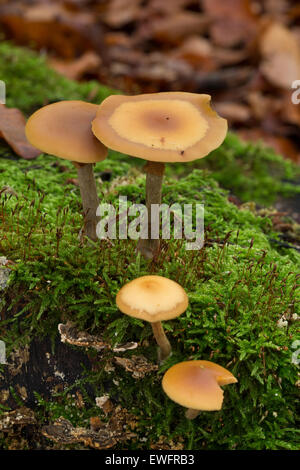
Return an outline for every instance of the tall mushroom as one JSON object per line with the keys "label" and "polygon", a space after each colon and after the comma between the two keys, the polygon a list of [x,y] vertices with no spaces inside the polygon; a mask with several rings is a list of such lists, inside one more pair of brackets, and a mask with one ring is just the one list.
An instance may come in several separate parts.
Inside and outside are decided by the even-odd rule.
{"label": "tall mushroom", "polygon": [[155,338],[160,349],[159,357],[160,361],[164,360],[171,354],[171,346],[166,336],[162,326],[161,321],[175,318],[182,314],[188,308],[188,298],[184,289],[176,282],[162,276],[151,275],[147,276],[143,276],[132,281],[123,286],[117,294],[116,301],[118,307],[124,314],[150,322]]}
{"label": "tall mushroom", "polygon": [[213,362],[202,360],[195,360],[193,361],[185,361],[177,364],[168,369],[163,378],[162,385],[164,392],[175,402],[187,408],[185,416],[189,419],[193,419],[198,416],[200,410],[209,411],[220,410],[222,407],[224,391],[219,386],[236,383],[237,379],[226,369],[219,365]]}
{"label": "tall mushroom", "polygon": [[146,203],[148,211],[148,239],[138,241],[138,249],[146,258],[151,259],[156,256],[159,250],[160,243],[159,239],[151,239],[151,208],[153,204],[160,204],[164,170],[166,162],[187,162],[202,158],[221,145],[227,133],[227,121],[219,116],[210,107],[210,96],[205,94],[196,94],[184,92],[164,92],[153,94],[145,94],[134,96],[122,96],[118,95],[110,96],[101,103],[92,124],[92,129],[96,137],[108,147],[135,157],[141,158],[148,161],[145,166],[146,176]]}
{"label": "tall mushroom", "polygon": [[98,107],[99,106],[81,101],[62,101],[45,106],[34,113],[27,122],[25,130],[28,141],[34,146],[45,153],[51,154],[63,159],[71,160],[77,169],[79,184],[85,219],[85,233],[93,241],[97,241],[96,229],[97,221],[96,212],[99,202],[93,170],[93,164],[105,159],[107,155],[107,149],[93,134],[91,130],[91,122],[95,118]]}

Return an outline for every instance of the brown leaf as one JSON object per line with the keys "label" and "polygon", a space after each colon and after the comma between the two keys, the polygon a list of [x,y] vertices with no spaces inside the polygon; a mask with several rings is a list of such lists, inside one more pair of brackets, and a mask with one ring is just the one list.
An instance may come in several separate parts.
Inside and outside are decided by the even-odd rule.
{"label": "brown leaf", "polygon": [[171,56],[175,58],[183,60],[195,67],[201,67],[201,70],[208,71],[214,70],[217,68],[217,64],[213,59],[213,49],[210,43],[207,39],[196,36],[189,36],[182,44],[182,45],[172,51]]}
{"label": "brown leaf", "polygon": [[219,66],[223,66],[234,65],[243,62],[248,56],[248,54],[246,50],[241,50],[229,49],[214,47],[213,50],[213,57]]}
{"label": "brown leaf", "polygon": [[101,27],[97,25],[95,16],[89,13],[68,11],[64,6],[53,2],[31,5],[24,5],[24,2],[17,1],[4,5],[0,5],[0,21],[6,33],[18,42],[22,44],[30,43],[35,45],[36,48],[45,48],[57,52],[61,57],[70,58],[74,58],[88,49],[103,50],[102,43]]}
{"label": "brown leaf", "polygon": [[208,25],[208,18],[202,14],[185,11],[174,12],[175,13],[170,16],[154,18],[148,19],[148,23],[142,23],[139,28],[137,34],[141,39],[154,39],[158,41],[166,43],[177,44],[186,37],[191,35],[204,33],[207,29]]}
{"label": "brown leaf", "polygon": [[149,12],[155,12],[163,14],[169,15],[174,13],[174,11],[180,11],[189,6],[195,6],[195,3],[197,3],[197,0],[173,0],[169,1],[155,0],[150,0],[148,7],[145,12],[144,15],[149,15]]}
{"label": "brown leaf", "polygon": [[6,140],[6,141],[14,151],[15,153],[23,158],[29,160],[35,158],[42,153],[31,145],[27,140],[25,134],[25,128],[26,120],[21,111],[15,108],[8,108],[4,105],[0,103],[0,137]]}
{"label": "brown leaf", "polygon": [[300,104],[297,104],[299,105],[293,103],[291,97],[291,90],[285,90],[283,94],[283,98],[281,101],[281,116],[284,122],[288,122],[289,123],[300,127]]}
{"label": "brown leaf", "polygon": [[274,116],[281,111],[282,103],[279,99],[266,95],[258,91],[248,92],[246,99],[251,109],[251,111],[255,119],[262,121],[266,121],[267,116]]}
{"label": "brown leaf", "polygon": [[79,80],[83,78],[86,73],[90,74],[97,73],[102,62],[101,57],[92,51],[88,51],[79,58],[71,61],[65,61],[57,59],[50,59],[49,62],[52,67],[59,73],[65,76],[70,79]]}
{"label": "brown leaf", "polygon": [[255,38],[259,27],[258,18],[252,8],[252,4],[250,0],[203,0],[202,2],[204,10],[209,16],[211,20],[210,32],[213,40],[216,44],[226,47],[231,47],[239,45],[241,42],[247,44]]}
{"label": "brown leaf", "polygon": [[272,84],[280,88],[290,89],[293,82],[295,80],[300,76],[300,48],[296,36],[284,26],[277,23],[272,23],[265,31],[261,38],[260,44],[260,48],[263,60],[260,67],[262,73]]}
{"label": "brown leaf", "polygon": [[104,17],[104,22],[108,25],[113,28],[119,28],[137,19],[141,11],[141,6],[142,0],[110,0],[106,11]]}
{"label": "brown leaf", "polygon": [[222,102],[220,103],[216,103],[214,107],[219,114],[223,117],[227,119],[232,122],[247,122],[251,117],[251,112],[248,106],[240,103],[230,102]]}
{"label": "brown leaf", "polygon": [[107,32],[104,37],[104,41],[107,46],[116,46],[131,47],[132,43],[132,38],[128,35],[126,33],[120,32],[116,32],[110,31],[112,32]]}

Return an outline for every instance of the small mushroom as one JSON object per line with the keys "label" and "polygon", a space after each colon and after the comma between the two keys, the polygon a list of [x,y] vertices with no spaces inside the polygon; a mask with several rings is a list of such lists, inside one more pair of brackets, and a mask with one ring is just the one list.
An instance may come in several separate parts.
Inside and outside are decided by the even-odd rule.
{"label": "small mushroom", "polygon": [[188,408],[185,414],[186,418],[193,419],[198,416],[201,410],[208,411],[221,410],[223,401],[223,391],[220,386],[238,382],[237,380],[228,370],[217,364],[209,361],[201,360],[194,360],[192,361],[185,361],[172,366],[164,375],[162,382],[163,389],[170,399],[184,407]]}
{"label": "small mushroom", "polygon": [[210,96],[205,94],[196,94],[184,92],[163,92],[152,94],[145,94],[134,96],[125,96],[115,95],[107,97],[100,105],[92,125],[92,129],[96,137],[108,147],[132,156],[148,160],[145,166],[146,176],[146,202],[148,213],[148,239],[138,241],[138,249],[148,260],[156,257],[159,251],[160,241],[156,239],[151,239],[151,207],[155,204],[161,204],[162,181],[166,162],[187,162],[202,158],[221,145],[227,133],[227,121],[219,116],[210,107]]}
{"label": "small mushroom", "polygon": [[91,130],[91,123],[97,112],[98,106],[93,104],[80,101],[62,101],[45,106],[34,113],[27,122],[25,130],[28,141],[34,146],[45,153],[51,154],[63,159],[71,160],[77,169],[79,184],[85,217],[85,227],[86,235],[93,241],[97,240],[96,230],[97,220],[96,213],[99,203],[93,169],[93,164],[106,158],[107,154],[107,148],[95,138]]}
{"label": "small mushroom", "polygon": [[116,301],[118,308],[124,313],[130,316],[150,322],[155,338],[160,349],[159,356],[160,361],[164,360],[171,354],[171,346],[166,336],[162,326],[161,321],[175,318],[182,314],[188,308],[188,298],[184,289],[176,282],[162,276],[150,275],[137,278],[123,286],[117,294]]}

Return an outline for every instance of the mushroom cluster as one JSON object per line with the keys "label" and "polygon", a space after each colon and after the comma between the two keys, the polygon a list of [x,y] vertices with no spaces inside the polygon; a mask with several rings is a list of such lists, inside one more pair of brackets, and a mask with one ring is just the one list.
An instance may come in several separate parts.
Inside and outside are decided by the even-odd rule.
{"label": "mushroom cluster", "polygon": [[140,238],[137,248],[146,259],[154,259],[159,255],[160,239],[151,234],[152,220],[152,211],[162,203],[162,183],[166,163],[178,162],[185,163],[202,158],[221,145],[227,133],[227,121],[218,115],[210,106],[211,97],[206,94],[199,94],[184,92],[163,92],[152,94],[144,94],[133,96],[112,95],[103,100],[99,106],[81,101],[63,101],[45,106],[33,114],[29,119],[26,126],[26,135],[29,142],[35,147],[42,151],[73,162],[77,169],[85,219],[85,233],[93,242],[97,240],[96,230],[97,220],[96,212],[99,204],[92,165],[103,160],[107,157],[107,148],[146,160],[145,170],[146,174],[146,204],[148,216],[148,230],[145,238]]}
{"label": "mushroom cluster", "polygon": [[[29,142],[41,151],[72,161],[77,170],[85,222],[84,231],[89,239],[96,241],[97,211],[99,201],[92,165],[107,158],[107,148],[146,160],[146,202],[148,214],[148,233],[145,239],[140,239],[137,248],[146,259],[154,259],[158,256],[160,248],[160,239],[151,237],[152,207],[161,205],[162,195],[162,182],[166,163],[179,162],[188,162],[202,158],[222,144],[227,132],[227,121],[210,108],[210,95],[181,92],[164,92],[153,94],[145,94],[134,96],[110,96],[103,101],[100,106],[80,101],[63,101],[45,106],[33,114],[29,119],[26,126],[26,135]],[[183,287],[174,281],[158,275],[147,275],[133,280],[122,287],[116,297],[116,303],[121,312],[127,315],[150,322],[154,336],[159,347],[159,363],[165,361],[171,354],[171,345],[160,322],[177,318],[188,309],[188,297]],[[238,381],[231,373],[219,365],[212,362],[201,360],[191,360],[176,364],[166,371],[162,381],[163,390],[175,402],[187,408],[186,417],[191,420],[196,417],[200,410],[212,411],[221,409],[223,400],[223,390],[219,387]]]}
{"label": "mushroom cluster", "polygon": [[204,94],[197,94],[185,92],[163,92],[152,94],[144,94],[136,96],[126,96],[112,95],[105,99],[99,107],[95,118],[92,123],[92,129],[95,136],[109,148],[146,160],[145,170],[146,174],[146,204],[148,215],[148,231],[147,238],[141,239],[138,244],[138,249],[145,258],[152,259],[158,256],[161,241],[151,236],[152,216],[152,207],[161,204],[162,194],[162,183],[166,163],[180,162],[184,163],[202,158],[221,145],[225,138],[227,131],[227,121],[219,116],[210,106],[211,96]]}
{"label": "mushroom cluster", "polygon": [[[165,361],[171,354],[171,345],[163,329],[161,321],[175,319],[185,312],[188,307],[188,297],[184,289],[178,283],[161,276],[151,275],[137,278],[123,286],[116,295],[116,303],[119,309],[127,315],[150,322],[154,336],[159,347],[159,363]],[[212,411],[221,409],[223,401],[223,391],[220,386],[238,382],[232,373],[218,364],[204,360],[193,360],[175,364],[164,374],[162,385],[164,392],[175,402],[187,408],[185,415],[187,419],[193,419],[197,417],[200,411]]]}

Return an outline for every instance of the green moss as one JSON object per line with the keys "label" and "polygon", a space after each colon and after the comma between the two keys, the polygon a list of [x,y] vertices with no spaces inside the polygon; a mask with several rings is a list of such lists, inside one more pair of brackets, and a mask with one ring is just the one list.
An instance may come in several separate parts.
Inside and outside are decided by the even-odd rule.
{"label": "green moss", "polygon": [[34,52],[17,47],[8,42],[2,41],[0,45],[0,79],[6,83],[7,93],[7,106],[20,108],[24,113],[29,114],[40,107],[46,104],[62,100],[84,100],[98,103],[111,94],[116,92],[94,81],[81,84],[63,77],[47,66],[45,58],[41,55],[38,55]]}
{"label": "green moss", "polygon": [[[240,383],[226,388],[224,410],[216,413],[205,413],[187,427],[182,409],[164,397],[160,384],[161,373],[138,381],[121,370],[117,372],[122,387],[111,384],[110,393],[124,406],[138,416],[138,435],[147,441],[128,443],[129,448],[149,448],[150,442],[157,442],[161,435],[176,442],[182,435],[186,447],[215,449],[246,448],[296,448],[297,435],[295,421],[295,411],[297,368],[291,363],[292,345],[296,332],[292,320],[289,329],[278,328],[277,322],[283,314],[288,318],[298,311],[295,286],[299,256],[295,250],[275,250],[268,239],[275,237],[269,219],[259,217],[228,202],[227,195],[207,172],[196,170],[178,183],[167,177],[164,187],[164,201],[170,205],[175,199],[181,203],[205,203],[207,246],[198,252],[187,252],[182,241],[163,242],[162,256],[157,264],[148,263],[135,255],[135,241],[102,242],[102,249],[79,245],[78,234],[81,225],[79,189],[66,181],[75,175],[75,169],[62,174],[56,166],[54,157],[39,157],[35,163],[42,168],[30,169],[32,162],[5,162],[0,175],[0,187],[9,182],[19,196],[2,196],[0,244],[0,251],[16,262],[3,309],[6,319],[1,325],[1,336],[7,343],[8,351],[36,335],[56,335],[58,321],[69,319],[90,332],[101,332],[114,343],[130,340],[148,339],[150,345],[140,349],[151,361],[156,361],[156,352],[150,328],[139,321],[122,316],[115,305],[115,295],[122,285],[135,277],[149,273],[164,275],[180,282],[188,292],[190,303],[187,313],[175,321],[165,323],[175,352],[163,369],[174,363],[191,357],[212,360],[230,368]],[[120,194],[135,202],[143,202],[145,178],[139,174],[119,179],[102,186],[103,201],[116,203]],[[83,377],[81,385],[92,384],[95,394],[105,393],[105,384],[112,378],[103,368],[101,373],[89,373]],[[73,424],[84,424],[95,408],[88,404],[86,410],[74,414]],[[55,401],[47,407],[48,419],[54,419],[61,411],[61,397],[56,405]],[[104,357],[103,365],[110,357]]]}
{"label": "green moss", "polygon": [[269,205],[275,202],[279,196],[287,198],[300,193],[300,187],[299,183],[300,175],[300,169],[292,162],[284,159],[262,143],[253,144],[244,142],[232,133],[228,133],[227,137],[222,146],[213,152],[207,157],[187,165],[178,164],[175,170],[178,175],[186,175],[190,170],[189,165],[193,167],[210,170],[214,178],[219,182],[222,187],[229,189],[232,193],[243,201],[255,201],[260,204]]}
{"label": "green moss", "polygon": [[[118,446],[128,449],[149,448],[161,438],[166,442],[183,440],[184,449],[299,449],[299,432],[296,421],[297,391],[297,367],[291,362],[293,341],[298,337],[293,315],[299,312],[299,289],[296,283],[300,260],[298,251],[271,244],[276,237],[270,220],[244,208],[240,209],[228,201],[228,193],[216,180],[229,183],[230,167],[235,176],[234,190],[248,197],[259,194],[266,199],[253,176],[271,187],[268,162],[277,162],[280,168],[288,168],[281,158],[260,147],[243,144],[231,134],[220,150],[203,161],[218,161],[212,172],[192,168],[196,165],[169,165],[163,191],[164,203],[205,203],[205,247],[198,251],[186,251],[185,242],[178,240],[163,241],[161,255],[157,264],[147,262],[136,255],[136,240],[101,241],[94,246],[80,245],[78,235],[82,222],[79,188],[71,182],[76,176],[75,168],[68,162],[59,163],[55,157],[42,155],[33,161],[19,160],[3,143],[0,150],[0,188],[9,186],[8,191],[0,193],[0,252],[13,262],[10,283],[2,299],[1,312],[5,319],[0,324],[0,337],[6,342],[8,354],[19,345],[30,342],[33,337],[57,336],[57,323],[70,319],[79,327],[93,333],[102,333],[111,343],[145,340],[138,350],[152,362],[156,362],[156,349],[150,326],[120,314],[115,304],[115,295],[122,285],[138,276],[150,273],[164,275],[181,283],[189,294],[190,304],[187,312],[176,320],[164,323],[173,347],[173,354],[159,372],[138,380],[116,365],[115,376],[103,366],[113,358],[111,352],[100,356],[98,371],[83,371],[82,376],[74,386],[80,387],[85,398],[85,408],[76,408],[72,395],[73,387],[55,395],[48,401],[39,396],[36,412],[41,425],[62,415],[71,420],[74,425],[87,426],[89,417],[101,412],[84,391],[89,387],[97,397],[107,392],[107,383],[113,401],[122,405],[137,417],[137,439]],[[182,408],[169,400],[162,392],[161,381],[163,371],[174,363],[191,358],[212,360],[230,369],[238,379],[238,384],[226,387],[224,406],[220,412],[202,413],[196,420],[187,423]],[[0,45],[0,62],[5,64],[4,80],[8,83],[9,105],[21,107],[26,113],[43,104],[45,95],[48,100],[86,98],[96,84],[79,85],[59,77],[45,67],[43,59],[4,43]],[[103,202],[117,203],[119,195],[127,196],[130,202],[144,202],[145,176],[139,171],[142,161],[112,152],[109,158],[95,166],[99,193]],[[288,327],[279,328],[277,323],[283,314],[288,320]],[[112,179],[102,184],[99,178],[106,171]],[[109,90],[100,87],[96,100],[100,100]],[[282,188],[279,177],[272,176],[276,189]],[[25,97],[20,76],[27,84]],[[134,352],[127,351],[123,356],[130,357]],[[117,377],[119,384],[112,382]]]}

